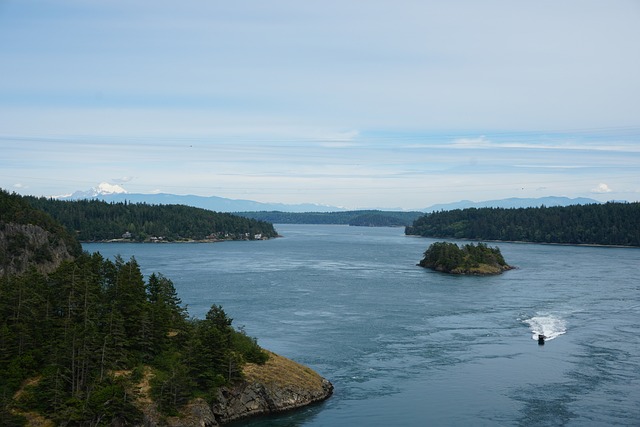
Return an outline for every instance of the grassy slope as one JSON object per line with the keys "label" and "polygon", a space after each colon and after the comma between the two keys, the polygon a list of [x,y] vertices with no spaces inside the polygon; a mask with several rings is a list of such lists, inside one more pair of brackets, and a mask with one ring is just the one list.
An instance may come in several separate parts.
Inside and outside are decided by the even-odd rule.
{"label": "grassy slope", "polygon": [[269,359],[264,365],[246,364],[244,371],[246,380],[250,382],[258,382],[268,386],[273,385],[281,388],[294,387],[302,387],[309,390],[314,390],[321,393],[323,389],[323,378],[317,373],[311,369],[305,366],[271,352],[269,352]]}

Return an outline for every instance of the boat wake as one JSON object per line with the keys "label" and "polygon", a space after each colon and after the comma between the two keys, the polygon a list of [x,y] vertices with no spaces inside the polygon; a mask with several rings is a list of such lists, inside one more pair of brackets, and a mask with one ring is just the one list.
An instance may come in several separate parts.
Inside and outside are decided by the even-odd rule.
{"label": "boat wake", "polygon": [[523,320],[523,323],[528,324],[533,334],[531,339],[538,340],[538,335],[543,335],[547,341],[552,340],[566,333],[566,324],[565,320],[558,316],[544,313],[537,313],[536,316]]}

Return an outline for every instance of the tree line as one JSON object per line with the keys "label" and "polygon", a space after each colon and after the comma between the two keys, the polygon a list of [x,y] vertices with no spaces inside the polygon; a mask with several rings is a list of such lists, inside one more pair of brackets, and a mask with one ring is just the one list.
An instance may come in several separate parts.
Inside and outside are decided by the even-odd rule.
{"label": "tree line", "polygon": [[459,238],[479,240],[520,241],[543,243],[613,245],[630,246],[640,246],[640,202],[628,203],[610,202],[603,204],[575,205],[562,207],[502,208],[471,208],[429,213],[414,221],[413,226],[406,227],[405,234],[444,238]]}
{"label": "tree line", "polygon": [[118,239],[125,235],[136,241],[144,241],[153,237],[169,241],[187,239],[200,240],[209,239],[232,240],[264,238],[272,238],[278,236],[273,225],[264,221],[182,205],[151,205],[144,203],[132,203],[124,202],[110,203],[98,200],[65,201],[28,196],[24,198],[33,206],[49,214],[68,229],[76,233],[79,241],[98,241]]}
{"label": "tree line", "polygon": [[293,212],[271,211],[243,212],[238,212],[235,214],[245,217],[266,221],[277,224],[328,224],[362,226],[408,226],[417,218],[423,214],[419,212],[387,211],[373,210],[356,210],[352,211],[324,212]]}

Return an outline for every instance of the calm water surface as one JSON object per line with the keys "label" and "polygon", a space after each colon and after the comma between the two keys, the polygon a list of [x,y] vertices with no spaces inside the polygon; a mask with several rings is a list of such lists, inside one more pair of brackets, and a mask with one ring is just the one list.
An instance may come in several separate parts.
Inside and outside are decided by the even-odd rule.
{"label": "calm water surface", "polygon": [[[222,305],[237,327],[242,326],[264,347],[309,366],[327,378],[335,385],[335,396],[321,404],[283,415],[244,422],[242,426],[421,426],[428,425],[461,426],[503,425],[528,426],[640,425],[640,249],[497,243],[508,263],[520,267],[496,277],[456,277],[433,272],[416,266],[432,239],[403,236],[403,229],[304,225],[278,225],[277,230],[285,237],[268,241],[203,244],[84,244],[86,250],[97,251],[110,258],[119,253],[126,259],[134,255],[145,274],[160,272],[171,279],[192,316],[202,317],[213,303]],[[535,340],[537,332],[551,337],[543,347]]]}

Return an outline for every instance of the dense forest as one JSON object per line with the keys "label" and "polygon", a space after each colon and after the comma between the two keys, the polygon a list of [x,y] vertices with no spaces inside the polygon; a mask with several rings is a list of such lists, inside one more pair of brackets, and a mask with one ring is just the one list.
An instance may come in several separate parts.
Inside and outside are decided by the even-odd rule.
{"label": "dense forest", "polygon": [[499,274],[512,268],[505,261],[499,248],[490,247],[482,243],[459,246],[455,243],[443,242],[435,242],[424,252],[424,258],[420,261],[418,265],[438,271],[455,274],[485,275],[494,274]]}
{"label": "dense forest", "polygon": [[385,211],[375,210],[358,210],[354,211],[326,212],[309,212],[299,213],[275,211],[243,212],[238,212],[235,214],[245,217],[265,221],[276,224],[328,224],[362,226],[407,226],[423,214],[419,212]]}
{"label": "dense forest", "polygon": [[276,237],[277,233],[272,224],[262,221],[225,213],[218,213],[204,209],[180,205],[150,205],[143,203],[109,203],[97,200],[63,201],[45,198],[24,197],[31,205],[49,214],[69,230],[76,231],[79,241],[99,241],[119,239],[124,236],[136,241],[160,240],[165,241],[192,240],[250,240]]}
{"label": "dense forest", "polygon": [[474,208],[430,213],[416,220],[413,225],[406,228],[406,234],[428,237],[507,241],[520,241],[544,243],[613,245],[630,246],[640,246],[640,203],[617,203],[611,202],[604,204],[578,205],[562,207],[543,207],[510,209],[500,208]]}
{"label": "dense forest", "polygon": [[[59,262],[55,270],[45,274],[37,270],[39,260],[31,259],[31,267],[22,274],[0,274],[0,426],[24,425],[26,416],[43,414],[57,425],[93,426],[104,425],[130,425],[141,421],[142,413],[135,400],[140,383],[148,383],[150,393],[162,414],[169,415],[193,397],[200,397],[212,402],[217,387],[240,380],[244,363],[265,363],[268,356],[257,344],[256,340],[233,328],[232,321],[220,306],[212,305],[204,320],[189,318],[170,280],[157,272],[145,280],[135,258],[126,261],[119,257],[112,261],[103,258],[99,253],[91,254],[79,251],[80,245],[75,241],[75,256]],[[2,193],[0,197],[0,227],[7,228],[19,223],[40,225],[70,239],[64,228],[44,213],[35,210],[19,196]],[[28,250],[15,244],[11,251]],[[0,246],[6,246],[6,241],[0,241]]]}
{"label": "dense forest", "polygon": [[33,412],[44,414],[58,425],[109,425],[113,422],[128,424],[142,420],[140,410],[134,403],[134,390],[148,369],[152,395],[164,414],[172,414],[192,397],[199,396],[211,401],[216,387],[239,379],[242,374],[242,365],[247,362],[264,363],[267,357],[254,339],[233,329],[231,320],[221,307],[213,305],[204,319],[189,319],[170,280],[159,274],[152,274],[145,283],[135,258],[127,261],[117,258],[114,262],[103,259],[101,255],[84,253],[73,261],[65,261],[53,274],[45,275],[32,271],[20,276],[5,276],[0,279],[0,425],[21,425],[21,414]]}

